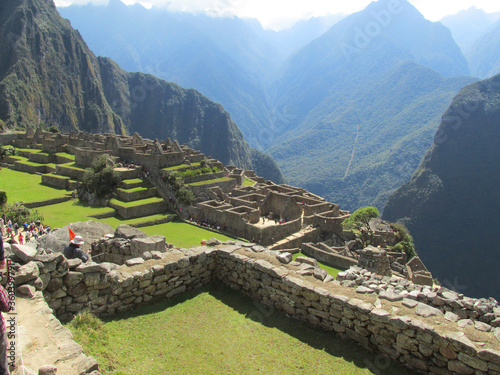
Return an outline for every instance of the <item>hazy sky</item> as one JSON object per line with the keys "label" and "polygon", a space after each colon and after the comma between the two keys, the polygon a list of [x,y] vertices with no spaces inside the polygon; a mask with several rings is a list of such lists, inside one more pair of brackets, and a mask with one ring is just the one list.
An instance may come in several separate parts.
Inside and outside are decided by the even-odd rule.
{"label": "hazy sky", "polygon": [[[240,17],[246,17],[257,18],[265,28],[277,29],[287,27],[296,20],[329,14],[345,13],[350,14],[365,8],[371,1],[367,0],[255,0],[131,0],[121,0],[127,4],[140,3],[147,7],[156,6],[168,6],[171,10],[194,11],[204,11],[216,15],[236,15]],[[461,10],[475,6],[489,12],[500,12],[500,0],[409,0],[428,20],[436,21],[449,14],[454,14]],[[109,0],[55,0],[56,6],[66,6],[72,4],[86,4],[90,2],[97,4],[107,4]]]}

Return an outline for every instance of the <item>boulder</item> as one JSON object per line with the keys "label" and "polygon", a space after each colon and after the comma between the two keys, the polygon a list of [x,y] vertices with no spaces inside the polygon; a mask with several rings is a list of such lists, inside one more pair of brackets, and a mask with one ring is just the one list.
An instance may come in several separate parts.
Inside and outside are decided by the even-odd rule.
{"label": "boulder", "polygon": [[64,247],[68,245],[70,241],[68,228],[70,228],[75,234],[83,237],[85,244],[81,247],[85,250],[91,249],[91,243],[101,238],[110,233],[113,233],[114,229],[110,226],[104,223],[91,220],[84,222],[71,223],[62,228],[54,230],[49,234],[40,238],[38,248],[50,249],[54,252],[63,252]]}
{"label": "boulder", "polygon": [[114,237],[117,238],[128,239],[130,240],[136,238],[144,238],[148,237],[147,234],[140,230],[129,225],[124,224],[120,225],[119,225],[114,233]]}
{"label": "boulder", "polygon": [[24,284],[39,277],[40,273],[36,263],[33,261],[30,262],[20,267],[14,277],[15,284],[18,285]]}
{"label": "boulder", "polygon": [[28,245],[13,244],[11,245],[11,249],[12,253],[20,259],[23,263],[27,263],[34,260],[37,254],[36,244],[34,243],[33,245],[27,244]]}

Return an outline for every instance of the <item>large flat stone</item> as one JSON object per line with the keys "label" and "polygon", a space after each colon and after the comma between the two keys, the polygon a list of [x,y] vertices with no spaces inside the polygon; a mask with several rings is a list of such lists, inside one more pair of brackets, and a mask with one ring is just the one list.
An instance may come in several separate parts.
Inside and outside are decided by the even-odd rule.
{"label": "large flat stone", "polygon": [[36,255],[37,251],[36,247],[28,245],[12,244],[11,246],[11,250],[13,254],[17,256],[23,263],[27,263],[32,261],[35,260]]}

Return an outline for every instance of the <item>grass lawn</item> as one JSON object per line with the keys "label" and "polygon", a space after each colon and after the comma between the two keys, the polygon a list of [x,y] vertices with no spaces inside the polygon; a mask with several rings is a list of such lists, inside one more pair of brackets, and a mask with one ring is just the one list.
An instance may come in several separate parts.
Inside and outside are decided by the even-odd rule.
{"label": "grass lawn", "polygon": [[[103,222],[111,226],[116,229],[118,225],[125,224],[131,225],[150,221],[154,221],[164,219],[174,214],[168,213],[158,214],[139,218],[129,219],[124,219],[116,217],[111,217],[109,218],[97,219],[101,222]],[[143,228],[138,228],[141,229]]]}
{"label": "grass lawn", "polygon": [[211,183],[227,181],[231,180],[231,178],[227,177],[223,177],[221,178],[215,179],[203,181],[192,183],[186,184],[189,185],[194,185],[192,186],[200,185],[211,184]]}
{"label": "grass lawn", "polygon": [[[319,267],[327,271],[329,275],[333,276],[335,278],[337,277],[338,273],[344,271],[344,270],[337,269],[326,265],[318,261]],[[308,256],[300,252],[299,253],[293,254],[293,260],[294,260],[299,256],[301,256],[308,257]]]}
{"label": "grass lawn", "polygon": [[123,207],[134,207],[148,204],[153,203],[163,202],[163,199],[158,197],[152,197],[154,198],[150,198],[138,200],[130,202],[125,202],[115,199],[111,199],[110,203]]}
{"label": "grass lawn", "polygon": [[7,191],[8,203],[13,203],[19,201],[34,202],[58,198],[65,196],[69,192],[62,189],[57,189],[50,187],[41,184],[41,176],[17,171],[6,168],[2,168],[0,171],[0,190]]}
{"label": "grass lawn", "polygon": [[183,164],[174,166],[171,167],[163,168],[162,171],[172,171],[184,168],[190,168],[190,165],[186,164]]}
{"label": "grass lawn", "polygon": [[102,323],[94,319],[83,319],[78,329],[74,327],[76,322],[68,324],[77,342],[82,345],[86,354],[94,356],[98,360],[102,373],[118,375],[139,374],[157,375],[170,374],[371,374],[404,375],[412,373],[397,363],[390,363],[356,344],[341,339],[334,334],[313,329],[305,323],[289,319],[282,313],[254,303],[249,299],[219,283],[213,283],[196,292],[192,292],[171,300],[144,307]]}
{"label": "grass lawn", "polygon": [[253,186],[256,182],[248,178],[245,178],[244,183],[243,181],[243,186]]}
{"label": "grass lawn", "polygon": [[44,216],[45,223],[49,225],[53,228],[60,228],[72,222],[84,222],[89,220],[100,221],[104,221],[104,219],[101,220],[90,217],[90,215],[102,214],[113,210],[108,207],[92,207],[82,203],[77,200],[69,200],[69,201],[52,205],[37,208],[38,212],[42,213]]}
{"label": "grass lawn", "polygon": [[166,237],[167,242],[179,247],[188,248],[200,245],[202,239],[206,239],[207,240],[214,237],[222,241],[231,240],[235,240],[233,238],[189,224],[179,221],[171,221],[173,222],[139,228],[149,235],[154,235],[158,234]]}
{"label": "grass lawn", "polygon": [[70,154],[62,152],[61,153],[57,153],[54,155],[61,157],[67,158],[68,159],[75,160],[75,155]]}

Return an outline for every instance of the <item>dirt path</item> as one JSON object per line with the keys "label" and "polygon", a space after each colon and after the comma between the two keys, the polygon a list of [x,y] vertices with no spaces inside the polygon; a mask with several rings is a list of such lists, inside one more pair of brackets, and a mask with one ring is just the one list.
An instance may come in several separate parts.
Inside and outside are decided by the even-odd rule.
{"label": "dirt path", "polygon": [[45,365],[56,365],[58,374],[69,375],[78,374],[78,366],[80,362],[86,358],[81,347],[72,340],[72,336],[69,330],[61,325],[59,321],[52,315],[52,311],[42,299],[29,299],[17,297],[16,303],[18,330],[18,338],[16,354],[18,358],[18,363],[27,366],[37,373],[39,368]]}

